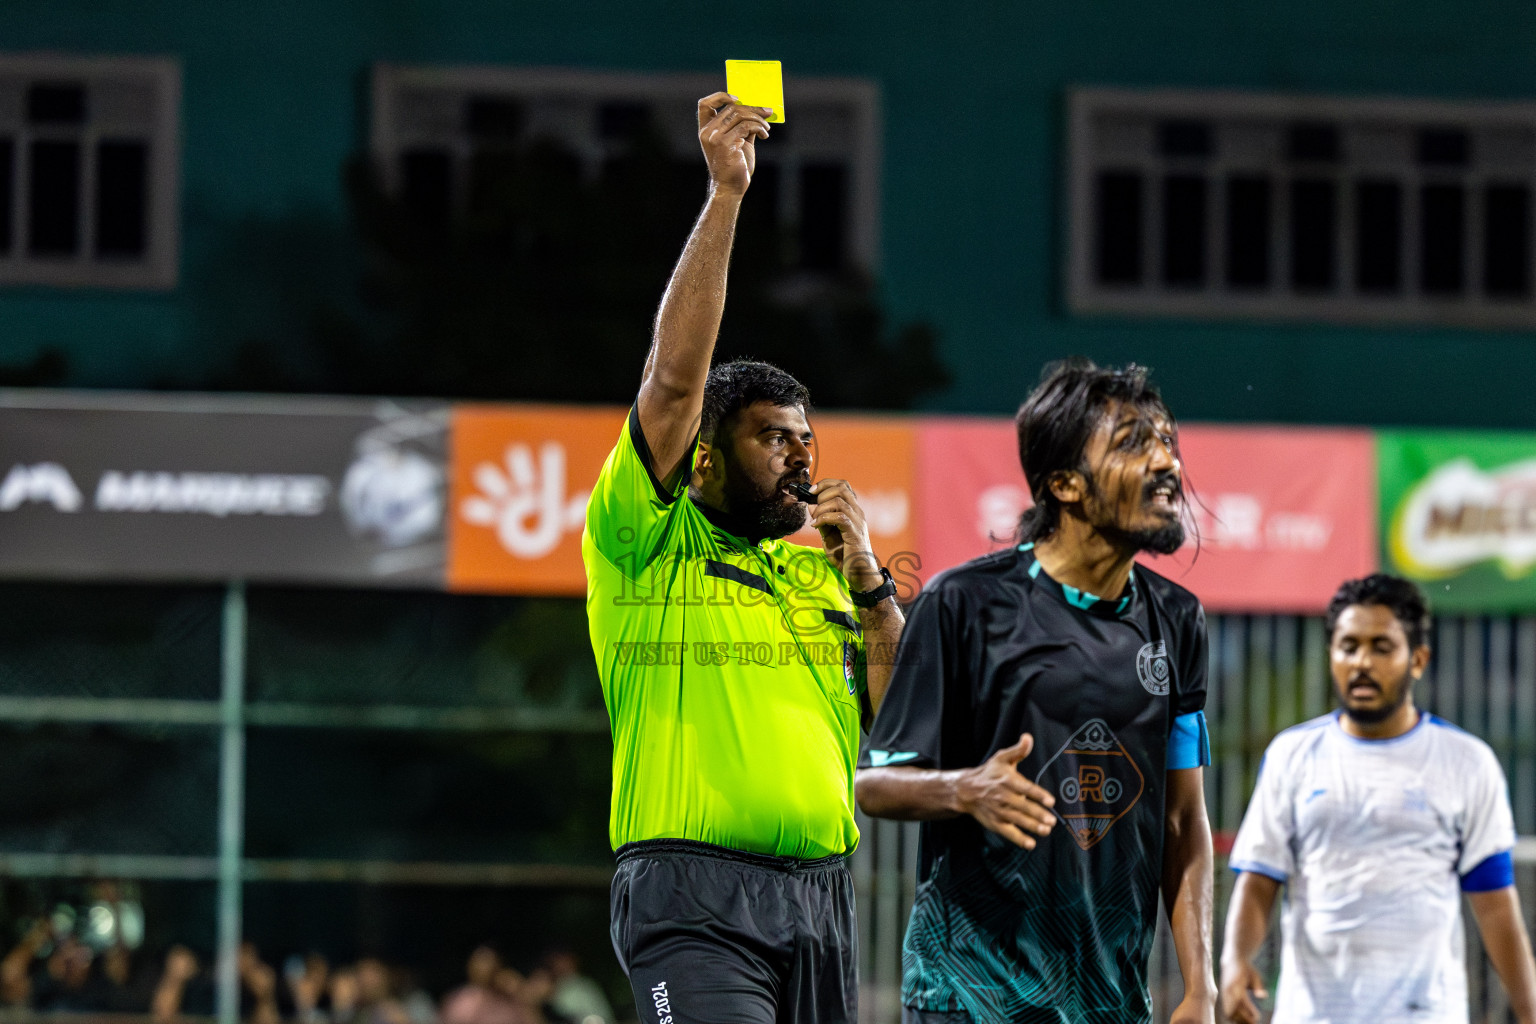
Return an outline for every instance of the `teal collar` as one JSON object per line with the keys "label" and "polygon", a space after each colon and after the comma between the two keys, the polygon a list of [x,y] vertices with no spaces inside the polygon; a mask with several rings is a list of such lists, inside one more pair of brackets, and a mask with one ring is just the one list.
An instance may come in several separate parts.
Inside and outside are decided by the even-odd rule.
{"label": "teal collar", "polygon": [[1125,593],[1117,599],[1102,597],[1056,581],[1045,571],[1033,552],[1034,543],[1018,545],[1017,550],[1028,562],[1028,573],[1031,579],[1057,595],[1068,605],[1093,615],[1111,619],[1123,617],[1132,609],[1137,592],[1136,571],[1133,566]]}

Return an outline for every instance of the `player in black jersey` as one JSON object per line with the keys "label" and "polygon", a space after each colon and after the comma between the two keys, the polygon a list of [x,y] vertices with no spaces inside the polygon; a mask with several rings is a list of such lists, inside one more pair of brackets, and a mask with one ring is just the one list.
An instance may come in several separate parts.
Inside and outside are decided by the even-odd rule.
{"label": "player in black jersey", "polygon": [[909,617],[897,665],[858,772],[855,791],[862,809],[876,816],[923,821],[918,884],[904,950],[903,1004],[906,1024],[1125,1024],[1151,1020],[1146,968],[1162,891],[1184,980],[1186,996],[1170,1019],[1179,1024],[1212,1024],[1216,1000],[1211,963],[1212,844],[1203,799],[1202,766],[1211,763],[1204,719],[1207,651],[1203,611],[1193,594],[1132,561],[1141,550],[1170,553],[1184,543],[1182,477],[1173,418],[1141,368],[1107,369],[1076,359],[1051,366],[1017,416],[1021,462],[1035,502],[1021,522],[1019,544],[941,574],[921,593]]}

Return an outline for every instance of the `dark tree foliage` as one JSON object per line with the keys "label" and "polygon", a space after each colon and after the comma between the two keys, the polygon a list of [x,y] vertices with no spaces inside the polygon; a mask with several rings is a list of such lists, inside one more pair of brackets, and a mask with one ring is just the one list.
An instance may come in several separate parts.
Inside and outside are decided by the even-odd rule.
{"label": "dark tree foliage", "polygon": [[[365,266],[357,311],[323,310],[306,340],[311,351],[295,360],[293,350],[250,341],[209,385],[227,389],[292,390],[480,399],[628,403],[637,388],[657,304],[706,191],[703,157],[681,163],[643,120],[632,129],[622,156],[607,161],[596,175],[585,174],[575,154],[548,140],[524,138],[513,114],[480,126],[479,146],[466,164],[460,201],[445,204],[446,190],[385,189],[372,162],[359,158],[349,164],[344,177]],[[716,358],[748,356],[776,362],[807,384],[817,406],[900,409],[949,382],[929,327],[914,323],[889,336],[871,279],[858,270],[797,271],[792,233],[774,223],[771,192],[747,195],[738,232],[729,300]]]}

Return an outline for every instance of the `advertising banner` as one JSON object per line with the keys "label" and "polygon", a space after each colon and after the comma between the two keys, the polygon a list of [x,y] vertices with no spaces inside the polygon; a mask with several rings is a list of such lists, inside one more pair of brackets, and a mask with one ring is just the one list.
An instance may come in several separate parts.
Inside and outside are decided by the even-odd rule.
{"label": "advertising banner", "polygon": [[0,397],[0,576],[94,580],[135,580],[319,582],[344,585],[441,587],[444,561],[444,451],[447,405],[378,400],[128,395],[11,391]]}
{"label": "advertising banner", "polygon": [[[1145,559],[1153,568],[1192,590],[1210,610],[1315,612],[1323,607],[1339,581],[1374,569],[1373,452],[1368,431],[1194,425],[1183,426],[1179,435],[1187,479],[1197,499],[1192,505],[1201,543],[1196,556],[1193,536],[1177,556]],[[1018,462],[1016,433],[1009,420],[926,420],[919,441],[918,478],[924,482],[920,499],[923,577],[1011,542],[1019,516],[1032,503]]]}
{"label": "advertising banner", "polygon": [[1387,570],[1413,578],[1424,586],[1436,611],[1528,611],[1536,607],[1536,449],[1536,434],[1404,431],[1378,434],[1378,456],[1382,530],[1382,564]]}
{"label": "advertising banner", "polygon": [[544,406],[455,406],[453,410],[450,466],[450,537],[447,582],[450,591],[583,595],[586,589],[579,543],[592,486],[624,427],[627,409]]}
{"label": "advertising banner", "polygon": [[[453,412],[448,581],[449,590],[582,595],[586,590],[580,554],[580,536],[591,486],[624,426],[627,410],[523,406],[459,406]],[[895,419],[826,414],[813,417],[818,465],[815,477],[849,479],[865,510],[871,541],[883,561],[912,550],[916,543],[913,504],[914,429],[907,422]],[[790,539],[819,548],[821,537],[808,527]]]}
{"label": "advertising banner", "polygon": [[[522,405],[455,405],[381,400],[0,391],[0,577],[102,580],[256,581],[445,589],[464,592],[581,596],[586,588],[579,543],[590,487],[625,425],[625,408]],[[1195,592],[1212,611],[1319,611],[1341,578],[1373,571],[1381,547],[1386,565],[1437,585],[1436,603],[1445,608],[1536,607],[1536,440],[1508,435],[1387,434],[1381,440],[1380,506],[1392,528],[1383,547],[1376,539],[1376,447],[1365,431],[1193,425],[1180,433],[1201,548],[1149,562]],[[847,478],[861,499],[873,546],[907,600],[938,571],[1008,544],[1030,499],[1017,459],[1014,427],[1008,419],[872,416],[816,414],[817,479]],[[819,546],[815,531],[803,530],[793,539]]]}
{"label": "advertising banner", "polygon": [[[899,599],[906,600],[915,595],[917,586],[914,552],[918,549],[917,490],[915,476],[917,430],[914,421],[893,417],[879,417],[836,414],[814,414],[811,421],[816,437],[817,464],[814,474],[817,479],[848,479],[864,512],[871,545],[882,563],[889,567],[900,588]],[[807,528],[789,538],[795,542],[820,547],[823,541],[815,531]]]}
{"label": "advertising banner", "polygon": [[1033,504],[1018,460],[1016,432],[1012,421],[987,418],[934,418],[923,420],[919,434],[917,475],[922,484],[919,491],[921,575],[925,582],[940,571],[1010,543],[1022,512]]}
{"label": "advertising banner", "polygon": [[1194,592],[1211,611],[1319,613],[1340,582],[1375,571],[1374,451],[1368,431],[1281,427],[1233,427],[1193,424],[1180,430],[1180,445],[1200,540],[1197,553],[1192,538],[1176,556],[1144,558],[1148,565]]}

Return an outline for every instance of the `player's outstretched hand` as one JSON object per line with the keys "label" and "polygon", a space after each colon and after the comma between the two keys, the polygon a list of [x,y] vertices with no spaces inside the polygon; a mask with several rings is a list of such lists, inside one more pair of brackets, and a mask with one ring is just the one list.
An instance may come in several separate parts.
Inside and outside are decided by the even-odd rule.
{"label": "player's outstretched hand", "polygon": [[976,818],[983,826],[1025,849],[1035,849],[1036,837],[1048,835],[1056,820],[1050,809],[1054,804],[1054,797],[1046,790],[1024,776],[1017,766],[1032,750],[1034,742],[1031,734],[1023,733],[1016,744],[999,750],[983,763],[962,773],[957,786],[957,798],[962,811]]}
{"label": "player's outstretched hand", "polygon": [[724,92],[717,92],[701,99],[698,104],[699,137],[714,187],[739,194],[746,192],[755,171],[755,140],[768,138],[770,130],[765,117],[772,113],[770,109],[743,105],[733,96]]}
{"label": "player's outstretched hand", "polygon": [[1223,1019],[1244,1024],[1260,1024],[1261,1013],[1254,998],[1265,999],[1268,995],[1262,976],[1251,963],[1244,963],[1239,966],[1228,966],[1222,971],[1221,1006]]}

